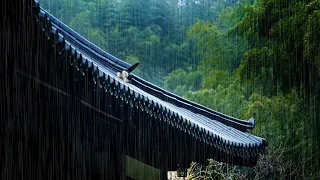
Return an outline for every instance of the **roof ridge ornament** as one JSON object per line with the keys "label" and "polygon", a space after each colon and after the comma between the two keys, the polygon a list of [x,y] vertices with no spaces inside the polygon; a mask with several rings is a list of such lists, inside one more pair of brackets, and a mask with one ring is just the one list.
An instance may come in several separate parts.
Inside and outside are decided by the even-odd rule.
{"label": "roof ridge ornament", "polygon": [[141,63],[138,63],[140,62],[136,63],[132,65],[128,68],[127,69],[122,71],[123,72],[118,72],[117,71],[116,76],[121,79],[125,82],[127,82],[125,83],[129,82],[129,75],[133,70],[137,68],[137,66]]}
{"label": "roof ridge ornament", "polygon": [[116,73],[116,76],[121,79],[126,83],[129,82],[128,76],[129,78],[129,73],[127,71],[123,70],[121,73],[119,72]]}
{"label": "roof ridge ornament", "polygon": [[248,124],[249,122],[252,126],[252,130],[255,126],[255,120],[252,116],[248,121]]}
{"label": "roof ridge ornament", "polygon": [[137,68],[140,63],[138,62],[134,64],[129,67],[128,67],[126,71],[129,73],[130,73],[135,69]]}

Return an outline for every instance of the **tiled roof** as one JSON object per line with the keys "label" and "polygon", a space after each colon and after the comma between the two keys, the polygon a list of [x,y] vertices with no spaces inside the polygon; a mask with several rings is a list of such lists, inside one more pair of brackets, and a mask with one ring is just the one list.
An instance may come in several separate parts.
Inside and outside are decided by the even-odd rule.
{"label": "tiled roof", "polygon": [[257,156],[265,150],[266,144],[264,139],[248,133],[248,130],[253,129],[254,125],[254,120],[246,121],[234,118],[215,111],[185,99],[154,85],[132,74],[129,75],[130,82],[125,82],[116,76],[116,73],[127,69],[131,65],[105,52],[81,36],[43,9],[39,7],[39,3],[35,1],[34,9],[40,22],[40,26],[44,32],[46,32],[48,38],[61,54],[62,50],[68,53],[69,59],[78,70],[84,72],[86,68],[93,68],[95,73],[93,81],[105,89],[105,92],[119,97],[126,102],[155,117],[160,121],[164,121],[189,134],[219,149],[228,153],[236,154],[242,157]]}

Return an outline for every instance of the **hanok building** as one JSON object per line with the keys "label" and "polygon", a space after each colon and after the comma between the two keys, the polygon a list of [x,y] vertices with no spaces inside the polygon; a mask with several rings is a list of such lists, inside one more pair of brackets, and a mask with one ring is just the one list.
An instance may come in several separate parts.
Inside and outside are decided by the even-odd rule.
{"label": "hanok building", "polygon": [[1,123],[1,158],[3,179],[144,179],[167,179],[167,171],[186,168],[194,161],[204,164],[210,159],[242,166],[255,166],[259,156],[266,148],[265,140],[248,133],[254,126],[254,120],[245,121],[233,118],[177,96],[142,79],[128,72],[128,80],[115,76],[119,72],[127,72],[131,65],[105,52],[79,35],[40,7],[38,2],[31,0],[17,1],[2,1],[1,12],[1,65],[0,69],[1,87],[0,111]]}

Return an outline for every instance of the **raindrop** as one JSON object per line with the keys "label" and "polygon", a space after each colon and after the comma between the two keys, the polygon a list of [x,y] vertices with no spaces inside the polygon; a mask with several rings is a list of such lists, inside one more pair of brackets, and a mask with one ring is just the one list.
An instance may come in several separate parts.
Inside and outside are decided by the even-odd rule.
{"label": "raindrop", "polygon": [[143,105],[140,103],[139,104],[141,111],[144,111]]}
{"label": "raindrop", "polygon": [[128,103],[128,98],[126,94],[124,94],[124,100],[127,105]]}

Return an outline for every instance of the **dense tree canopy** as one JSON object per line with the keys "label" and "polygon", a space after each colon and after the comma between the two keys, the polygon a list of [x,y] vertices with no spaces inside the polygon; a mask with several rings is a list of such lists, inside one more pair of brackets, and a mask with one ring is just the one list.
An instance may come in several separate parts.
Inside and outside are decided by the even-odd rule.
{"label": "dense tree canopy", "polygon": [[[140,62],[141,65],[134,73],[181,96],[232,116],[244,119],[255,117],[258,126],[251,132],[267,139],[269,143],[268,153],[261,158],[254,169],[241,169],[241,177],[254,177],[258,179],[283,179],[308,178],[313,179],[320,178],[320,133],[320,5],[320,0],[135,0],[43,0],[39,2],[54,15],[73,28],[83,36],[115,56],[130,63]],[[227,172],[239,174],[234,167]]]}

